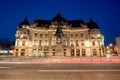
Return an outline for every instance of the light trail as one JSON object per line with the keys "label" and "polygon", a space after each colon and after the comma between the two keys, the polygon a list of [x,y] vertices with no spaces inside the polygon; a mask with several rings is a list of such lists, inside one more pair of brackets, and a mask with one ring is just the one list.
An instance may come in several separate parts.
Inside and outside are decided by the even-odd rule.
{"label": "light trail", "polygon": [[1,61],[0,64],[79,64],[86,63],[90,64],[99,63],[97,64],[102,63],[116,63],[120,64],[120,59],[108,59],[104,58],[106,59],[57,59],[53,60],[55,59],[50,60],[48,59],[44,60],[40,60],[26,61]]}
{"label": "light trail", "polygon": [[120,72],[120,70],[36,70],[39,72]]}
{"label": "light trail", "polygon": [[14,68],[12,67],[2,67],[4,66],[0,67],[0,69],[3,69],[6,68],[4,69],[9,68]]}

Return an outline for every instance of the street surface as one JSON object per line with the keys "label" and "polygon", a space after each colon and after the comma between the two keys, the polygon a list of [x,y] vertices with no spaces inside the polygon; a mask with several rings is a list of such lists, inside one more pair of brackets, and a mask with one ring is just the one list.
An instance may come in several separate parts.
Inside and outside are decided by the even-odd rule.
{"label": "street surface", "polygon": [[0,63],[0,80],[120,80],[120,64],[110,63],[106,63],[90,64],[82,64],[84,63],[80,64],[44,64],[40,63],[39,64],[35,63],[37,64],[27,63],[29,64],[23,63]]}

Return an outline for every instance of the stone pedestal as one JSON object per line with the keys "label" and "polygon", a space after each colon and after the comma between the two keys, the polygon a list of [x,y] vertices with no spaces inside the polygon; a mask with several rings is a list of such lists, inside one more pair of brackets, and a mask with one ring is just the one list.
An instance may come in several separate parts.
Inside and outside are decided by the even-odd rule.
{"label": "stone pedestal", "polygon": [[57,43],[56,46],[56,51],[55,56],[63,56],[63,47],[62,43]]}

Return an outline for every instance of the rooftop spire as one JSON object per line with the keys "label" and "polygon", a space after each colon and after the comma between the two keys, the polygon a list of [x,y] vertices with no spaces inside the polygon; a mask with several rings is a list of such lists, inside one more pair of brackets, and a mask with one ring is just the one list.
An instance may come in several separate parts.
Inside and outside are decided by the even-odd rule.
{"label": "rooftop spire", "polygon": [[96,24],[92,18],[90,18],[88,25],[89,28],[92,29],[99,29],[99,27],[97,23]]}
{"label": "rooftop spire", "polygon": [[61,17],[63,16],[59,13],[55,16],[57,17]]}
{"label": "rooftop spire", "polygon": [[19,24],[20,28],[22,25],[30,25],[30,22],[29,24],[28,20],[26,16],[25,19]]}

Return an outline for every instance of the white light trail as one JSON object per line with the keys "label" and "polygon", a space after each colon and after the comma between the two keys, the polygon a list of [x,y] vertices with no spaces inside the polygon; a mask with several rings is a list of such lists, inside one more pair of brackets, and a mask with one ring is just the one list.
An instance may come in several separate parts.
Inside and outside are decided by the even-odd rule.
{"label": "white light trail", "polygon": [[120,72],[120,70],[36,70],[39,72]]}

